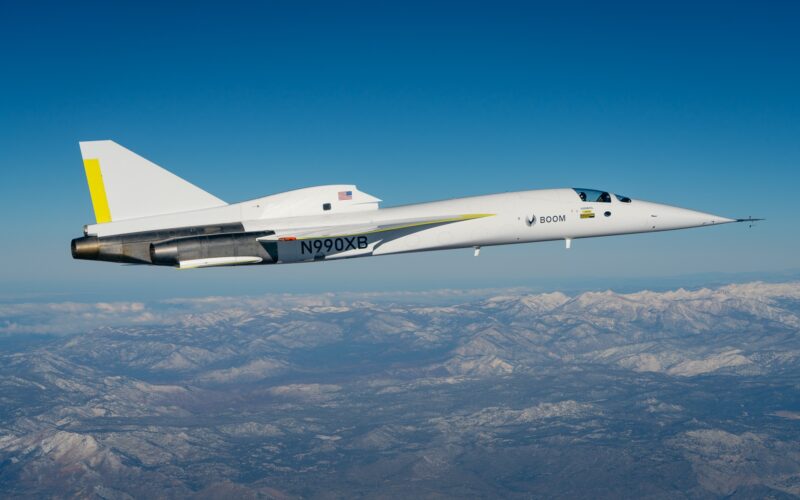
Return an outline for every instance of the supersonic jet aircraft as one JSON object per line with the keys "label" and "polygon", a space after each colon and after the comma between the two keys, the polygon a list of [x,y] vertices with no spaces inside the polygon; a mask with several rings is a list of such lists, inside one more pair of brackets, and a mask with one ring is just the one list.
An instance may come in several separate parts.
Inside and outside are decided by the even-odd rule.
{"label": "supersonic jet aircraft", "polygon": [[477,256],[482,246],[563,240],[569,249],[572,239],[699,227],[756,219],[733,219],[672,206],[642,201],[600,190],[576,188],[535,190],[479,196],[379,209],[380,199],[358,190],[355,185],[329,185],[305,188],[238,203],[229,204],[109,140],[79,143],[97,224],[84,226],[84,236],[71,241],[72,256],[77,259],[172,266],[182,269],[231,265],[297,263],[422,251],[473,247]]}

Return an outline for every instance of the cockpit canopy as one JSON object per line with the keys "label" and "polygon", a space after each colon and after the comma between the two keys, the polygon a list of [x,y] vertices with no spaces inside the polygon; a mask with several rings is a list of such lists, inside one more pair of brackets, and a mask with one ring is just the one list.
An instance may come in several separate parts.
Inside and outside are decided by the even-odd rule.
{"label": "cockpit canopy", "polygon": [[[593,189],[577,188],[573,188],[579,197],[581,201],[609,203],[611,202],[611,193]],[[624,196],[615,194],[616,199],[623,203],[631,203],[631,198]]]}

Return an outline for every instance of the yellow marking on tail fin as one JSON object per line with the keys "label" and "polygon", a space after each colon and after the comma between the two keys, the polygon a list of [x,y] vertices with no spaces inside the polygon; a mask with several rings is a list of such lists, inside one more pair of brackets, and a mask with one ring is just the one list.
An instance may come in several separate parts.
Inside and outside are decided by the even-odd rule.
{"label": "yellow marking on tail fin", "polygon": [[85,159],[84,164],[86,176],[97,224],[111,222],[111,216],[99,161],[98,159]]}

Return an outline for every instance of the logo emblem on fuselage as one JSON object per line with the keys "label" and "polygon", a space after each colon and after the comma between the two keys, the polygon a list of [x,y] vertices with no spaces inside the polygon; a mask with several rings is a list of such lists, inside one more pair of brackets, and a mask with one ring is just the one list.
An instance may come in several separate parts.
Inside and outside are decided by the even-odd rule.
{"label": "logo emblem on fuselage", "polygon": [[527,226],[533,226],[536,222],[536,218],[535,214],[531,214],[530,216],[526,216],[526,217],[525,221]]}

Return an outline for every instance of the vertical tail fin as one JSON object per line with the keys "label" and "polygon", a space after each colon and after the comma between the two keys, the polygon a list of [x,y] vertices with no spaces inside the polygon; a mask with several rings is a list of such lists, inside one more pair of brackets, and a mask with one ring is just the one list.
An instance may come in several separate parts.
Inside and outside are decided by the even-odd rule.
{"label": "vertical tail fin", "polygon": [[225,202],[110,140],[100,141],[79,142],[97,224],[120,220],[224,206]]}

